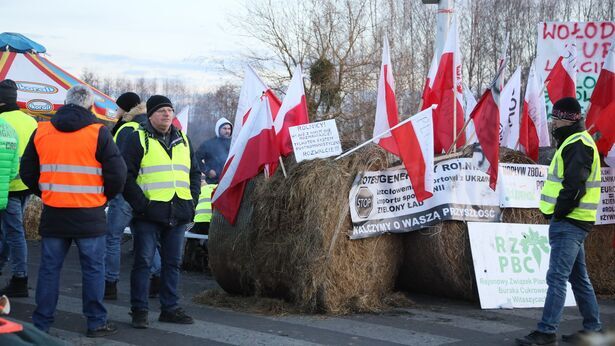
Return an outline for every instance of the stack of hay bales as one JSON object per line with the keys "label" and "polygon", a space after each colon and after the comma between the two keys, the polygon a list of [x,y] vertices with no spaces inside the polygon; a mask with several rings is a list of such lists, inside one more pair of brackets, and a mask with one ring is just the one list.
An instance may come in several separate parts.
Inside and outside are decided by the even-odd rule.
{"label": "stack of hay bales", "polygon": [[349,240],[348,231],[352,228],[348,207],[348,195],[353,181],[358,171],[383,169],[388,167],[387,154],[376,145],[340,160],[313,160],[287,167],[289,177],[285,179],[279,171],[269,180],[259,177],[246,190],[236,225],[232,227],[216,212],[210,228],[209,246],[211,271],[221,287],[229,293],[282,298],[292,303],[304,312],[342,313],[379,310],[384,307],[386,297],[393,292],[401,258],[401,235],[389,235],[359,240]]}
{"label": "stack of hay bales", "polygon": [[[478,301],[478,296],[467,228],[467,223],[458,221],[445,221],[429,229],[408,233],[404,239],[404,258],[400,271],[398,286],[404,290],[462,299]],[[587,264],[591,279],[597,294],[615,294],[615,260],[614,251],[611,247],[612,240],[615,233],[615,225],[595,226],[585,242]],[[548,222],[538,209],[512,208],[504,208],[502,212],[502,223],[547,224]],[[500,162],[511,163],[535,163],[521,153],[507,149],[501,147]]]}

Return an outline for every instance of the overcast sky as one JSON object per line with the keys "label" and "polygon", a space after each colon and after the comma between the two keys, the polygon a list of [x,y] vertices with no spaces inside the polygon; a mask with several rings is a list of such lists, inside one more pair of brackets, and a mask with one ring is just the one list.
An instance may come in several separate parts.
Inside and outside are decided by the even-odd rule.
{"label": "overcast sky", "polygon": [[226,80],[239,81],[229,74],[220,70],[222,61],[226,66],[235,67],[241,64],[240,49],[250,41],[241,35],[229,22],[242,8],[243,0],[115,0],[95,1],[73,0],[0,0],[3,16],[0,32],[18,32],[45,46],[49,59],[78,77],[86,67],[100,75],[125,76],[130,78],[147,77],[184,79],[189,85],[207,89]]}

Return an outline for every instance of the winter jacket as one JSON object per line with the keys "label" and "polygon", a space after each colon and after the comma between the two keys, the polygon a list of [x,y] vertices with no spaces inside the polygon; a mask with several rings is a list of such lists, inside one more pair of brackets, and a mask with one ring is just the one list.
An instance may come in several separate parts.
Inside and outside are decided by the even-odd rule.
{"label": "winter jacket", "polygon": [[[203,173],[206,177],[206,182],[209,184],[218,184],[220,176],[230,150],[231,138],[220,138],[219,131],[221,127],[227,124],[232,125],[227,119],[222,118],[217,121],[215,128],[216,137],[203,142],[198,149],[196,154],[196,158]],[[217,176],[213,178],[209,178],[207,173],[211,170],[214,170]]]}
{"label": "winter jacket", "polygon": [[[135,107],[129,112],[125,114],[122,118],[124,120],[123,124],[134,122],[140,125],[146,123],[148,118],[146,112],[146,107],[145,103],[141,103]],[[131,127],[125,127],[120,130],[119,127],[116,131],[111,133],[115,136],[115,143],[121,151],[124,144],[127,138],[135,130]]]}
{"label": "winter jacket", "polygon": [[[55,208],[44,204],[39,229],[40,236],[67,238],[77,238],[94,237],[104,235],[107,229],[105,209],[106,205],[90,208]],[[109,200],[122,191],[126,177],[126,166],[117,147],[113,141],[110,131],[104,126],[99,129],[95,159],[101,163],[104,186],[104,194]],[[96,118],[89,110],[75,105],[71,104],[61,107],[51,119],[51,123],[59,132],[73,132],[97,122]],[[40,176],[39,157],[34,141],[36,130],[29,141],[22,158],[20,169],[21,178],[34,194],[41,197],[41,192],[38,185]],[[60,152],[63,148],[57,148]]]}
{"label": "winter jacket", "polygon": [[17,175],[18,171],[19,158],[18,149],[18,136],[14,129],[7,121],[0,119],[0,210],[5,210],[8,202],[9,187],[10,181]]}
{"label": "winter jacket", "polygon": [[[590,222],[577,220],[565,217],[571,212],[579,206],[579,202],[586,192],[585,183],[589,177],[593,161],[593,149],[583,144],[583,141],[576,141],[566,146],[562,153],[564,168],[564,173],[563,188],[559,193],[553,215],[546,215],[548,218],[553,217],[556,219],[564,219],[582,228],[587,231],[591,231],[594,222]],[[573,125],[557,128],[553,133],[558,149],[568,137],[574,134],[585,130],[584,126],[580,120]]]}
{"label": "winter jacket", "polygon": [[138,131],[133,132],[127,136],[126,142],[122,147],[122,154],[127,166],[127,179],[123,194],[124,198],[132,207],[135,218],[163,224],[167,226],[173,226],[190,223],[194,217],[194,211],[200,192],[200,173],[190,141],[185,143],[179,129],[172,126],[169,134],[165,137],[152,127],[148,119],[142,126],[148,137],[148,141],[157,140],[171,158],[173,147],[177,145],[188,145],[191,160],[190,171],[190,189],[192,200],[180,199],[176,194],[169,202],[155,201],[148,200],[137,182],[142,160],[144,156],[144,149],[141,144]]}

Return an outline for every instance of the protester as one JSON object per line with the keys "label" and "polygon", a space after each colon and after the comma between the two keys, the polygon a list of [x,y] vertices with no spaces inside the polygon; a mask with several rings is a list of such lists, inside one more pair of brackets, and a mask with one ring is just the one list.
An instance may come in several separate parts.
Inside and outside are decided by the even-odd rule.
{"label": "protester", "polygon": [[146,328],[148,324],[148,279],[151,264],[158,241],[161,247],[160,251],[162,263],[160,297],[161,311],[158,321],[165,322],[187,324],[193,323],[193,319],[179,307],[178,285],[180,277],[180,268],[184,235],[188,223],[192,222],[194,215],[194,207],[198,200],[200,185],[200,174],[190,141],[186,135],[172,125],[174,110],[172,103],[166,96],[154,95],[146,102],[148,119],[141,128],[131,134],[122,148],[122,152],[128,168],[128,175],[123,196],[133,209],[134,262],[131,274],[131,304],[132,326],[136,328]]}
{"label": "protester", "polygon": [[202,143],[198,149],[196,155],[201,171],[205,175],[207,184],[217,184],[223,168],[229,153],[232,133],[232,123],[225,118],[221,118],[216,122],[215,129],[215,137]]}
{"label": "protester", "polygon": [[[14,179],[10,182],[7,208],[0,213],[1,240],[0,271],[10,255],[12,276],[7,286],[0,290],[0,295],[6,295],[10,297],[28,297],[27,247],[23,222],[23,214],[30,192],[18,175],[10,177]],[[6,121],[15,131],[18,137],[18,154],[20,158],[32,133],[37,128],[37,122],[30,116],[22,112],[17,104],[17,85],[13,80],[7,79],[0,82],[0,118]]]}
{"label": "protester", "polygon": [[601,331],[602,327],[599,316],[599,309],[594,290],[587,273],[584,248],[583,244],[595,221],[600,195],[601,172],[599,155],[593,139],[585,129],[581,114],[581,107],[575,98],[568,97],[558,100],[553,107],[553,135],[557,142],[557,149],[549,167],[547,180],[541,192],[540,210],[550,220],[549,233],[549,242],[551,247],[549,268],[546,279],[548,288],[541,321],[537,324],[537,330],[522,338],[517,339],[518,345],[547,345],[556,343],[556,334],[563,312],[566,295],[566,282],[570,282],[580,312],[583,317],[583,330],[577,333],[563,336],[563,341],[574,342],[579,341],[582,336]]}
{"label": "protester", "polygon": [[117,333],[117,327],[107,321],[107,312],[103,304],[104,286],[104,260],[106,225],[105,207],[107,202],[122,190],[126,177],[126,167],[108,129],[98,122],[91,111],[95,98],[87,86],[77,85],[68,90],[65,103],[52,118],[50,122],[40,122],[26,147],[21,163],[20,172],[23,181],[36,195],[41,196],[43,205],[39,229],[41,237],[41,257],[35,297],[36,307],[32,318],[36,327],[47,333],[53,321],[58,300],[60,275],[63,262],[72,242],[76,243],[79,253],[82,275],[82,297],[83,311],[87,321],[87,337],[100,337]]}
{"label": "protester", "polygon": [[5,210],[9,202],[9,187],[13,177],[15,177],[18,173],[19,162],[18,147],[18,135],[10,124],[1,118],[0,119],[0,210]]}

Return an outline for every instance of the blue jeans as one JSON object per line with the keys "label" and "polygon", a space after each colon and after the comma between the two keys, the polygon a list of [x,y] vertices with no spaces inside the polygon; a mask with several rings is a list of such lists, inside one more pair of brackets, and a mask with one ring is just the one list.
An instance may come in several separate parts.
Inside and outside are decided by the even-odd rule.
{"label": "blue jeans", "polygon": [[87,320],[87,326],[89,330],[95,329],[106,323],[107,312],[103,304],[104,288],[104,264],[105,236],[88,238],[63,238],[43,237],[41,243],[41,259],[35,297],[36,307],[32,317],[35,327],[47,333],[54,320],[54,315],[58,300],[60,280],[60,273],[64,260],[73,240],[76,244],[79,252],[82,275],[82,310]]}
{"label": "blue jeans", "polygon": [[16,277],[27,277],[27,246],[25,238],[25,231],[23,225],[23,216],[25,207],[29,196],[19,196],[17,197],[9,197],[6,209],[0,212],[0,225],[1,231],[0,233],[2,248],[0,252],[0,270],[10,257],[12,274]]}
{"label": "blue jeans", "polygon": [[109,206],[107,212],[107,231],[106,240],[105,263],[105,280],[111,282],[119,281],[121,248],[121,241],[124,230],[130,223],[132,219],[132,209],[129,204],[125,201],[122,195],[119,194],[109,202]]}
{"label": "blue jeans", "polygon": [[548,285],[548,289],[541,322],[538,323],[538,331],[545,333],[556,333],[563,312],[566,295],[566,282],[570,282],[580,312],[583,318],[583,326],[586,331],[599,331],[602,327],[599,316],[599,309],[593,288],[587,273],[583,243],[588,233],[575,225],[565,220],[552,220],[549,229],[549,242],[551,247],[550,262],[546,280]]}
{"label": "blue jeans", "polygon": [[133,220],[135,254],[133,266],[131,273],[131,306],[133,310],[148,310],[149,278],[155,251],[159,240],[161,260],[161,276],[160,299],[161,309],[167,311],[177,309],[179,300],[178,287],[183,244],[186,225],[182,225],[173,227],[141,220]]}

